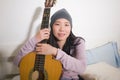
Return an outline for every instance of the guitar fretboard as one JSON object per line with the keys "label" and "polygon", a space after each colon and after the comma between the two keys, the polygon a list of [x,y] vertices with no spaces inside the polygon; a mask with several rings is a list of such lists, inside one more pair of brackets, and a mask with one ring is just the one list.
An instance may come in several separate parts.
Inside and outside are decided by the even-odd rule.
{"label": "guitar fretboard", "polygon": [[41,29],[46,28],[48,28],[49,24],[50,11],[50,8],[45,8],[44,11],[42,22],[41,27]]}

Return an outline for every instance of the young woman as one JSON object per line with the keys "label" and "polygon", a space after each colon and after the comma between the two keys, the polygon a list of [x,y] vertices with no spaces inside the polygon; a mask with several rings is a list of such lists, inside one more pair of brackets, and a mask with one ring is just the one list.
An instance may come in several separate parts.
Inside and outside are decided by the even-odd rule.
{"label": "young woman", "polygon": [[[78,77],[78,75],[82,74],[85,71],[86,67],[85,49],[85,42],[83,38],[81,37],[76,37],[72,32],[72,19],[69,13],[64,9],[60,9],[56,13],[55,12],[51,18],[51,22],[50,25],[51,29],[46,28],[42,29],[31,39],[22,47],[15,59],[15,64],[18,65],[22,57],[24,56],[28,53],[35,50],[37,52],[40,54],[46,55],[50,55],[49,54],[54,56],[56,60],[58,60],[62,63],[63,69],[61,77],[61,80],[83,80]],[[48,44],[41,43],[37,43],[43,40],[45,39],[48,39]]]}

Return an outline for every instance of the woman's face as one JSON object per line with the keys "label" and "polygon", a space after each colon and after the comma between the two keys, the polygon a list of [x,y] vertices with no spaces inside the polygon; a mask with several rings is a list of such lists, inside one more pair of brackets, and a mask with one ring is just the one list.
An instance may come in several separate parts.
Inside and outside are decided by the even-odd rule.
{"label": "woman's face", "polygon": [[71,30],[71,27],[70,23],[67,19],[61,18],[59,19],[57,19],[54,23],[52,27],[53,29],[53,33],[56,38],[60,41],[66,41],[66,40],[70,34]]}

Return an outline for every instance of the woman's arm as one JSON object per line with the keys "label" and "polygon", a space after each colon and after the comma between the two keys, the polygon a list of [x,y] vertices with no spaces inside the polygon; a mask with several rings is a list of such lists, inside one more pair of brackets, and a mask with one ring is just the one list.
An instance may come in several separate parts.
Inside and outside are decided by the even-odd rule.
{"label": "woman's arm", "polygon": [[41,41],[45,39],[48,39],[49,38],[50,30],[51,29],[45,28],[40,30],[39,30],[37,34],[32,38],[25,43],[18,53],[14,60],[14,64],[18,66],[19,66],[20,61],[22,58],[24,56],[30,52],[33,52],[31,51],[35,50],[36,44]]}
{"label": "woman's arm", "polygon": [[27,55],[28,53],[33,51],[35,48],[35,46],[37,42],[34,36],[33,38],[32,38],[26,42],[23,46],[19,51],[14,60],[14,64],[18,66],[19,66],[19,64],[23,56]]}
{"label": "woman's arm", "polygon": [[74,57],[71,56],[65,53],[65,52],[60,49],[59,48],[57,54],[56,59],[61,61],[62,64],[64,69],[75,72],[81,74],[83,73],[86,68],[86,63],[85,50],[85,44],[84,40],[81,39],[80,42],[80,44],[76,46],[75,50],[76,54],[76,56]]}

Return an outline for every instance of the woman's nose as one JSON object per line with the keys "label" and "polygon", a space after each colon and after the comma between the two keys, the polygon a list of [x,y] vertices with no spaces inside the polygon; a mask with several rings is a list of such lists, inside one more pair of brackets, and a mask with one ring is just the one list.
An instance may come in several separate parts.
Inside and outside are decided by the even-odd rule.
{"label": "woman's nose", "polygon": [[60,31],[64,31],[64,26],[61,25],[60,27]]}

